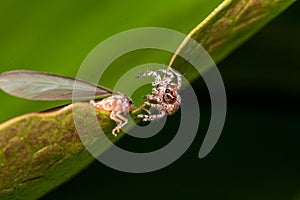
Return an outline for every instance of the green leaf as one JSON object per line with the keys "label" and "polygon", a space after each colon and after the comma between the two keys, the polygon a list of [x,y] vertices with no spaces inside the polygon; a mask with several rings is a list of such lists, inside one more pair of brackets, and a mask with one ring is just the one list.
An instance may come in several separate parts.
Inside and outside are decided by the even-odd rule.
{"label": "green leaf", "polygon": [[193,73],[189,73],[190,68],[186,68],[187,61],[186,61],[176,55],[180,52],[182,52],[186,55],[194,50],[189,47],[189,37],[200,43],[217,64],[219,62],[227,56],[234,50],[258,31],[270,21],[282,12],[296,0],[225,0],[207,17],[189,33],[186,39],[182,42],[170,61],[169,65],[176,69],[185,73],[189,81],[195,80],[199,75]]}
{"label": "green leaf", "polygon": [[[87,103],[76,103],[63,109],[42,113],[32,113],[15,118],[0,125],[0,195],[1,199],[19,198],[27,198],[34,199],[43,195],[56,186],[64,182],[90,164],[95,159],[89,153],[81,142],[74,123],[74,117],[78,120],[82,119],[81,128],[86,130],[85,134],[94,138],[93,127],[89,127],[91,117],[95,115],[95,109]],[[111,131],[114,125],[108,116],[108,113],[103,111],[96,111],[98,119],[101,123],[103,130],[112,141],[117,141],[112,136]],[[104,145],[99,148],[99,154],[107,149],[110,145]]]}

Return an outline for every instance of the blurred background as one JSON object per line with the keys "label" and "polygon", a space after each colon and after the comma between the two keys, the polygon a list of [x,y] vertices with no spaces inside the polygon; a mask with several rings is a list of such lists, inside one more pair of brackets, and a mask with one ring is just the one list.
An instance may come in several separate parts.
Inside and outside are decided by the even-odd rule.
{"label": "blurred background", "polygon": [[[281,15],[266,26],[257,34],[218,65],[226,87],[228,100],[228,110],[225,127],[219,141],[211,153],[203,159],[198,159],[198,154],[205,132],[205,128],[209,119],[209,100],[200,100],[200,106],[204,115],[200,124],[200,129],[196,139],[186,153],[179,159],[168,167],[154,172],[142,174],[132,174],[116,171],[96,162],[69,181],[46,195],[43,199],[90,198],[134,198],[151,199],[161,197],[216,199],[300,199],[300,136],[299,115],[300,85],[299,54],[300,38],[299,13],[300,3],[296,2]],[[187,34],[195,26],[219,4],[222,0],[157,1],[146,2],[134,1],[59,1],[55,0],[50,2],[38,1],[0,1],[0,73],[8,70],[21,69],[44,71],[74,77],[83,60],[92,49],[103,40],[122,31],[137,27],[154,26],[170,28]],[[15,98],[0,91],[0,102],[1,108],[0,123],[25,113],[40,111],[66,103],[67,102],[39,102]],[[167,63],[171,56],[163,52],[149,50],[122,58],[115,64],[124,70],[139,64],[152,62]],[[127,136],[117,144],[129,149],[141,150],[157,148],[172,139],[172,134],[165,134],[146,141],[136,141]],[[200,99],[208,94],[202,88],[204,83],[200,78],[193,85]],[[165,130],[175,130],[173,123],[179,117],[180,113],[169,119]],[[105,85],[111,88],[113,84],[104,80]]]}

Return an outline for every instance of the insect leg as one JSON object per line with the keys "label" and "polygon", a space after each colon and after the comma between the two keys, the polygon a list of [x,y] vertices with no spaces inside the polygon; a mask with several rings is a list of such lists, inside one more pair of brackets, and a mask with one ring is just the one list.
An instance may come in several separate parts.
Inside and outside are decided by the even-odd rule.
{"label": "insect leg", "polygon": [[123,127],[121,126],[122,124],[122,120],[119,119],[118,113],[117,113],[113,111],[112,111],[110,115],[110,119],[111,119],[117,123],[117,125],[112,131],[113,136],[117,137],[117,133],[121,132],[120,131],[120,127]]}
{"label": "insect leg", "polygon": [[123,123],[119,124],[118,127],[120,129],[128,123],[128,119],[122,115],[121,114],[119,111],[117,114],[116,112],[116,116],[120,119],[123,120]]}

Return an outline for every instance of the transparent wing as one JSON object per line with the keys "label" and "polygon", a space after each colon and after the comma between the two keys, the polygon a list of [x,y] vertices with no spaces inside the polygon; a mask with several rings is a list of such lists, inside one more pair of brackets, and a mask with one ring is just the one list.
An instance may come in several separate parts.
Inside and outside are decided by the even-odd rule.
{"label": "transparent wing", "polygon": [[114,91],[103,86],[98,85],[81,80],[76,79],[68,77],[56,75],[40,72],[35,71],[19,70],[14,71],[10,71],[0,74],[0,88],[11,95],[27,99],[36,100],[60,100],[81,99],[85,99],[104,96],[114,93]]}

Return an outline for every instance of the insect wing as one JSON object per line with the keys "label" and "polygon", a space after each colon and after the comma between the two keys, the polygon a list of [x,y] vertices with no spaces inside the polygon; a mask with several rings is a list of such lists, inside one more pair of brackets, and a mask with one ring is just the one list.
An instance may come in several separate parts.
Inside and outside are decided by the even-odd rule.
{"label": "insect wing", "polygon": [[111,89],[98,85],[81,80],[76,79],[68,77],[56,75],[40,72],[35,71],[19,70],[14,71],[10,71],[0,74],[0,88],[11,95],[27,99],[34,100],[60,100],[81,99],[85,99],[97,97],[106,96],[113,93]]}

